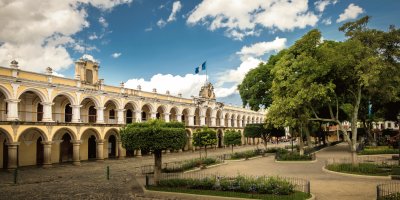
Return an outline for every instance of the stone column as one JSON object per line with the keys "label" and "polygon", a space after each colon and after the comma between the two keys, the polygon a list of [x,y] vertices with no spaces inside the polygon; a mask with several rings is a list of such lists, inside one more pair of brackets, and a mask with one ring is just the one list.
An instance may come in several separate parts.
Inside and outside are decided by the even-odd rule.
{"label": "stone column", "polygon": [[231,118],[229,118],[227,119],[227,123],[226,127],[231,127]]}
{"label": "stone column", "polygon": [[105,140],[99,139],[97,140],[96,141],[97,145],[96,152],[96,160],[99,161],[104,161],[103,149],[104,141]]}
{"label": "stone column", "polygon": [[75,140],[70,142],[73,144],[73,165],[80,166],[80,146],[82,142],[81,140]]}
{"label": "stone column", "polygon": [[216,117],[211,117],[211,125],[209,126],[214,127],[216,126]]}
{"label": "stone column", "polygon": [[123,159],[126,157],[122,155],[122,153],[123,149],[121,140],[117,140],[118,155],[118,159]]}
{"label": "stone column", "polygon": [[71,122],[74,123],[80,123],[81,121],[80,116],[81,118],[80,114],[81,116],[80,111],[80,107],[81,109],[82,105],[70,105],[70,106],[72,109],[72,118]]}
{"label": "stone column", "polygon": [[220,118],[220,127],[224,127],[225,126],[224,122],[225,122],[224,118]]}
{"label": "stone column", "polygon": [[205,122],[205,117],[206,116],[202,115],[200,117],[200,126],[202,126],[206,125]]}
{"label": "stone column", "polygon": [[7,121],[12,121],[19,120],[18,111],[18,103],[22,100],[16,99],[7,99],[5,100],[7,103]]}
{"label": "stone column", "polygon": [[164,113],[164,118],[165,122],[170,122],[170,113]]}
{"label": "stone column", "polygon": [[245,127],[247,123],[246,124],[246,120],[244,120],[243,123],[243,127]]}
{"label": "stone column", "polygon": [[96,116],[97,114],[96,119],[96,123],[105,123],[104,120],[104,111],[105,107],[95,107],[95,108],[97,111]]}
{"label": "stone column", "polygon": [[176,115],[177,119],[175,119],[179,122],[182,122],[182,114],[178,114]]}
{"label": "stone column", "polygon": [[117,111],[117,123],[120,124],[125,124],[124,115],[124,113],[125,109],[119,109],[115,110]]}
{"label": "stone column", "polygon": [[51,151],[52,143],[54,142],[50,141],[42,141],[41,143],[43,144],[44,152],[43,151],[44,155],[43,166],[44,168],[48,168],[52,166],[51,157]]}
{"label": "stone column", "polygon": [[135,118],[136,122],[141,122],[142,120],[141,111],[135,111]]}
{"label": "stone column", "polygon": [[[234,120],[230,120],[231,122],[231,126],[233,127],[237,127],[236,120],[232,119]],[[233,123],[232,124],[232,122],[233,122]]]}
{"label": "stone column", "polygon": [[157,112],[151,112],[150,115],[150,119],[156,119]]}
{"label": "stone column", "polygon": [[12,143],[8,143],[6,144],[8,148],[8,164],[7,168],[10,169],[14,169],[18,167],[18,153],[17,149],[19,144],[20,144],[19,142],[16,142]]}
{"label": "stone column", "polygon": [[41,103],[43,106],[43,117],[42,121],[45,122],[51,122],[53,121],[52,116],[52,105],[55,103],[49,102],[41,102]]}
{"label": "stone column", "polygon": [[141,150],[142,149],[135,150],[136,152],[136,157],[142,157]]}
{"label": "stone column", "polygon": [[188,126],[194,126],[194,115],[188,115]]}

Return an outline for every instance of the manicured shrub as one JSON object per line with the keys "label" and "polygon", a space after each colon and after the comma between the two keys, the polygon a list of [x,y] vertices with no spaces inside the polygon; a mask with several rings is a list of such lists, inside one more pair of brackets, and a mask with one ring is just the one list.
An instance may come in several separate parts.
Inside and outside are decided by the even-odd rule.
{"label": "manicured shrub", "polygon": [[325,167],[329,170],[340,172],[356,174],[370,175],[379,176],[386,176],[397,172],[398,168],[397,166],[384,164],[364,163],[353,164],[349,163],[341,163],[339,164],[334,164],[328,165]]}

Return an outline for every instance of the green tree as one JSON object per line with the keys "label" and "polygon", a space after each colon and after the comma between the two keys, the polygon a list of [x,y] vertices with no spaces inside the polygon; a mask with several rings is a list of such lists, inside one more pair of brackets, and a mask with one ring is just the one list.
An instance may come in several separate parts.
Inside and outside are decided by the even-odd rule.
{"label": "green tree", "polygon": [[129,150],[147,149],[154,153],[154,175],[155,183],[158,184],[161,172],[162,160],[162,151],[167,149],[171,150],[175,150],[182,149],[185,145],[187,138],[185,130],[185,124],[178,122],[165,122],[161,120],[150,120],[145,122],[128,124],[125,127],[121,128],[121,139],[123,147]]}
{"label": "green tree", "polygon": [[256,138],[261,138],[263,141],[265,149],[267,149],[267,143],[271,137],[280,137],[285,136],[285,130],[282,128],[276,128],[271,124],[247,124],[244,130],[244,133],[245,137]]}
{"label": "green tree", "polygon": [[206,148],[205,149],[205,157],[207,157],[207,146],[211,146],[216,145],[217,141],[217,135],[215,131],[207,127],[204,127],[193,133],[193,146],[202,147]]}
{"label": "green tree", "polygon": [[241,145],[241,139],[242,137],[240,132],[239,131],[231,130],[226,130],[224,136],[224,144],[227,145],[231,145],[232,151],[233,154],[233,147],[236,145]]}

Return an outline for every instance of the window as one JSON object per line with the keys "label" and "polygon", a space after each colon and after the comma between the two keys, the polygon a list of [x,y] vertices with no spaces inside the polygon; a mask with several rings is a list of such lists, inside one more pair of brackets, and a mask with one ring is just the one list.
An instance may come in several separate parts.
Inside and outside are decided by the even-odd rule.
{"label": "window", "polygon": [[93,74],[92,70],[88,69],[86,69],[86,82],[89,84],[93,84]]}
{"label": "window", "polygon": [[112,108],[109,112],[109,119],[115,119],[115,110],[113,109]]}

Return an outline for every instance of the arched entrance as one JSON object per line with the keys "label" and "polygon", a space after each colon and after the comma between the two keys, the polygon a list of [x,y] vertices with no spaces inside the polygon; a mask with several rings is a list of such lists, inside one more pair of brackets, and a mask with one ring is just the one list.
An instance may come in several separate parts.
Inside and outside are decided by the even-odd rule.
{"label": "arched entrance", "polygon": [[93,135],[91,135],[88,140],[88,158],[89,160],[94,159],[96,159],[96,137]]}
{"label": "arched entrance", "polygon": [[223,134],[221,129],[220,128],[217,132],[218,144],[217,143],[218,148],[222,148],[223,146]]}
{"label": "arched entrance", "polygon": [[62,140],[60,144],[60,157],[59,161],[60,163],[65,162],[69,162],[73,160],[73,146],[71,142],[72,138],[71,138],[70,134],[66,133],[64,133],[61,140]]}
{"label": "arched entrance", "polygon": [[87,122],[91,123],[95,123],[96,121],[96,116],[97,112],[95,108],[95,106],[90,106],[88,111],[89,121]]}
{"label": "arched entrance", "polygon": [[129,124],[133,122],[133,113],[131,109],[127,109],[126,114],[126,124]]}
{"label": "arched entrance", "polygon": [[65,107],[64,112],[65,113],[64,116],[65,122],[71,122],[72,120],[72,109],[71,104],[67,104]]}
{"label": "arched entrance", "polygon": [[108,157],[111,158],[115,158],[116,156],[116,137],[114,135],[110,135],[108,139]]}
{"label": "arched entrance", "polygon": [[42,139],[43,138],[39,137],[36,142],[36,152],[37,150],[36,164],[39,165],[43,164],[44,158],[44,147],[42,143]]}
{"label": "arched entrance", "polygon": [[100,107],[100,106],[95,98],[91,97],[87,97],[81,101],[81,106],[80,111],[81,115],[80,117],[82,122],[87,123],[96,123],[97,117],[97,112],[96,107]]}
{"label": "arched entrance", "polygon": [[146,104],[142,107],[141,112],[141,116],[142,120],[141,118],[142,121],[146,121],[150,119],[151,118],[151,114],[152,110],[150,106],[147,104]]}
{"label": "arched entrance", "polygon": [[46,141],[45,136],[45,135],[41,130],[34,128],[30,128],[26,130],[19,136],[18,140],[19,144],[18,149],[18,166],[22,166],[39,165],[43,164],[44,156],[44,150],[43,146],[42,141]]}

